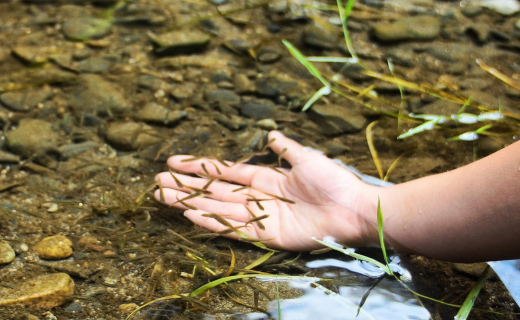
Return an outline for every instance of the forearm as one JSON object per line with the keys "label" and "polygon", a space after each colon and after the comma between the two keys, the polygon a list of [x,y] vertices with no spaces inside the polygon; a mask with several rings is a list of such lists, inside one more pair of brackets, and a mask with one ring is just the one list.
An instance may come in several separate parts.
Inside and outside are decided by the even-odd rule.
{"label": "forearm", "polygon": [[390,245],[400,251],[417,253],[439,259],[457,261],[478,261],[520,258],[520,141],[476,162],[452,171],[427,177],[379,190],[385,222],[385,234]]}

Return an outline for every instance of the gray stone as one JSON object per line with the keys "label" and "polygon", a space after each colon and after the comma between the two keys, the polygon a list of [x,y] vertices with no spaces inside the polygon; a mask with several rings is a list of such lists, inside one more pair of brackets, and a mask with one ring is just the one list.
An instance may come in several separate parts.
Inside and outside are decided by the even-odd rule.
{"label": "gray stone", "polygon": [[75,41],[83,41],[91,39],[98,39],[103,37],[107,35],[111,30],[112,24],[110,20],[96,18],[90,17],[80,17],[78,18],[73,18],[65,21],[62,28],[65,36],[67,39]]}
{"label": "gray stone", "polygon": [[397,47],[399,48],[393,48],[389,49],[387,54],[388,58],[390,58],[394,64],[401,65],[407,67],[413,67],[415,64],[415,59],[416,55],[413,51],[408,48],[403,48]]}
{"label": "gray stone", "polygon": [[281,55],[280,51],[276,48],[270,47],[263,47],[258,51],[257,55],[257,59],[262,63],[272,63],[280,59]]}
{"label": "gray stone", "polygon": [[55,151],[59,140],[59,135],[51,128],[51,124],[45,121],[36,119],[22,119],[19,124],[18,127],[10,131],[6,135],[7,145],[10,150],[25,157],[29,157],[35,155],[42,155],[51,151]]}
{"label": "gray stone", "polygon": [[327,30],[319,27],[313,26],[308,26],[304,31],[302,37],[303,42],[308,45],[311,46],[322,49],[332,49],[335,47],[337,39],[336,35]]}
{"label": "gray stone", "polygon": [[439,36],[441,29],[441,24],[438,17],[427,15],[419,15],[421,16],[405,17],[393,22],[384,22],[376,24],[373,30],[375,37],[379,40],[385,42],[391,42],[409,40],[422,40],[420,41],[432,40]]}
{"label": "gray stone", "polygon": [[24,112],[29,111],[33,109],[39,104],[45,101],[50,98],[53,94],[51,90],[47,89],[26,89],[20,90],[7,92],[0,95],[0,102],[7,107],[15,111]]}
{"label": "gray stone", "polygon": [[116,122],[109,125],[105,133],[107,141],[120,150],[136,150],[151,145],[159,143],[161,140],[157,131],[152,127],[142,123],[130,122]]}
{"label": "gray stone", "polygon": [[168,55],[189,54],[204,51],[210,43],[210,36],[201,31],[195,30],[180,30],[158,35],[151,35],[150,38],[156,47],[155,52],[161,55]]}
{"label": "gray stone", "polygon": [[69,158],[75,155],[81,154],[85,152],[93,149],[99,146],[100,145],[96,142],[92,141],[85,141],[85,142],[69,144],[61,146],[62,147],[58,148],[61,157],[65,158]]}
{"label": "gray stone", "polygon": [[233,82],[234,86],[238,93],[249,93],[254,92],[255,88],[254,84],[253,83],[246,75],[242,73],[237,73],[239,74],[235,74],[233,78]]}
{"label": "gray stone", "polygon": [[274,107],[270,105],[253,102],[248,102],[250,103],[245,103],[241,105],[241,112],[243,115],[251,118],[260,120],[261,119],[272,118],[275,112]]}
{"label": "gray stone", "polygon": [[468,56],[474,51],[474,47],[470,44],[458,43],[451,43],[433,44],[427,48],[428,53],[438,59],[446,61],[453,62],[459,61],[464,59],[468,59]]}
{"label": "gray stone", "polygon": [[140,74],[137,78],[137,84],[138,88],[147,89],[155,91],[162,89],[162,90],[166,90],[169,86],[167,83],[160,78],[152,75],[146,74]]}
{"label": "gray stone", "polygon": [[112,66],[118,62],[118,58],[112,55],[106,55],[104,56],[97,56],[89,58],[81,62],[77,65],[76,69],[82,72],[89,73],[108,73]]}
{"label": "gray stone", "polygon": [[20,161],[20,157],[11,153],[1,150],[0,151],[0,163],[19,163]]}
{"label": "gray stone", "polygon": [[114,113],[118,114],[123,112],[130,107],[130,102],[126,99],[124,90],[116,84],[108,81],[98,75],[88,74],[80,75],[80,85],[75,95],[71,99],[71,104],[79,113],[95,113],[103,115]]}
{"label": "gray stone", "polygon": [[163,106],[159,104],[151,102],[147,104],[139,111],[137,115],[137,119],[147,122],[169,125],[173,124],[179,121],[186,116],[186,112],[182,110],[170,110]]}
{"label": "gray stone", "polygon": [[23,305],[49,309],[63,304],[69,301],[74,293],[75,284],[71,277],[65,273],[52,273],[38,276],[20,283],[15,284],[14,288],[0,287],[0,306],[15,305]]}
{"label": "gray stone", "polygon": [[174,85],[170,92],[171,96],[178,100],[184,100],[194,96],[198,88],[197,84],[189,82],[190,83],[185,83],[178,85]]}
{"label": "gray stone", "polygon": [[15,252],[11,246],[5,241],[0,241],[0,265],[5,264],[11,263],[15,258]]}
{"label": "gray stone", "polygon": [[255,47],[255,43],[251,41],[240,39],[232,39],[223,43],[224,46],[230,50],[236,53],[242,54],[246,54],[252,49]]}
{"label": "gray stone", "polygon": [[228,90],[209,90],[211,91],[206,91],[204,95],[205,99],[208,103],[213,104],[218,103],[216,104],[231,105],[237,104],[240,102],[240,98],[237,94],[232,91]]}
{"label": "gray stone", "polygon": [[247,122],[241,117],[236,115],[230,114],[232,115],[224,114],[219,112],[214,115],[213,116],[216,121],[221,124],[227,128],[231,130],[239,130],[244,128],[247,126]]}
{"label": "gray stone", "polygon": [[73,252],[72,247],[72,242],[67,237],[60,235],[56,235],[54,236],[46,237],[37,243],[34,248],[35,253],[42,259],[55,260],[63,259],[67,258],[71,256]]}
{"label": "gray stone", "polygon": [[340,142],[335,140],[327,140],[324,145],[326,150],[326,155],[331,158],[346,154],[347,153],[351,151],[351,149]]}
{"label": "gray stone", "polygon": [[298,89],[298,83],[294,81],[280,79],[276,77],[272,76],[265,76],[267,77],[262,77],[256,80],[255,84],[256,86],[256,91],[260,94],[271,98],[275,98],[281,95],[292,97],[298,97],[301,93]]}
{"label": "gray stone", "polygon": [[332,135],[344,133],[351,133],[359,131],[366,125],[366,119],[357,112],[352,111],[347,106],[333,105],[332,104],[326,105],[315,104],[310,110],[309,116],[317,123],[325,134],[330,134]]}

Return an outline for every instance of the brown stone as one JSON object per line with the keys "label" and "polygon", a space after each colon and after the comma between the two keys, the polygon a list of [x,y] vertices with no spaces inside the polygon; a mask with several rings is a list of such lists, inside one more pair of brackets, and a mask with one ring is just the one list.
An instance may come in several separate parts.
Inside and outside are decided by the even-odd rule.
{"label": "brown stone", "polygon": [[73,252],[72,247],[72,243],[67,237],[59,235],[43,238],[34,248],[34,250],[38,256],[42,259],[49,259],[54,260],[67,258],[71,256]]}
{"label": "brown stone", "polygon": [[69,301],[74,292],[75,285],[71,277],[64,273],[49,274],[41,275],[34,278],[14,285],[14,288],[8,288],[4,287],[0,288],[0,306],[19,304],[49,309],[63,304]]}

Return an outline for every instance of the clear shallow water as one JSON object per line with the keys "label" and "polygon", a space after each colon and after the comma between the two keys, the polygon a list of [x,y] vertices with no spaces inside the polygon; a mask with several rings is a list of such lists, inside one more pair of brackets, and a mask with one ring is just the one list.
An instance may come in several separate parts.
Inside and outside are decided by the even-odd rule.
{"label": "clear shallow water", "polygon": [[[320,319],[335,320],[346,320],[350,319],[373,320],[385,319],[408,320],[412,319],[416,320],[429,319],[431,314],[417,302],[411,292],[405,288],[397,281],[391,278],[385,278],[371,291],[358,315],[358,307],[365,294],[384,272],[372,264],[346,257],[345,260],[332,258],[314,260],[307,263],[307,267],[316,269],[318,277],[332,280],[329,284],[323,282],[324,286],[334,288],[333,292],[324,287],[317,287],[309,282],[296,280],[288,282],[292,288],[299,290],[303,293],[300,298],[280,300],[281,319],[292,320]],[[396,256],[391,258],[390,265],[393,271],[398,273],[407,283],[407,285],[411,285],[411,274],[399,264],[399,258]],[[277,301],[272,301],[269,308],[270,314],[274,319],[279,319]],[[265,314],[254,313],[247,315],[247,319],[267,319]]]}

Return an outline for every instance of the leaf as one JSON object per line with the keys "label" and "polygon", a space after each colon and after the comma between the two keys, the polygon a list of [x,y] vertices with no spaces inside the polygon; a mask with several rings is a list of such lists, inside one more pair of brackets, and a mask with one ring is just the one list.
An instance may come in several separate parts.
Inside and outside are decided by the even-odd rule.
{"label": "leaf", "polygon": [[289,51],[302,65],[306,67],[309,72],[321,82],[325,86],[331,87],[330,86],[330,85],[321,74],[317,68],[311,63],[307,60],[305,56],[295,47],[289,42],[286,40],[282,40],[282,43],[286,46]]}
{"label": "leaf", "polygon": [[320,98],[325,95],[326,95],[330,94],[331,90],[329,86],[325,86],[323,87],[317,91],[315,93],[306,103],[303,107],[302,110],[302,111],[306,111],[308,109]]}
{"label": "leaf", "polygon": [[385,262],[387,267],[390,272],[389,274],[393,274],[389,266],[389,264],[385,246],[384,241],[384,228],[383,230],[384,225],[383,216],[380,203],[380,199],[378,196],[377,209],[377,226],[380,243],[380,244]]}
{"label": "leaf", "polygon": [[343,253],[356,259],[368,262],[375,265],[389,275],[393,275],[392,271],[388,267],[376,260],[367,256],[359,254],[354,252],[354,249],[348,248],[346,249],[342,247],[337,244],[319,240],[313,237],[312,239],[317,242],[332,249]]}
{"label": "leaf", "polygon": [[487,277],[490,267],[488,264],[480,277],[476,285],[472,289],[465,300],[454,319],[457,320],[466,320],[473,307],[475,301]]}
{"label": "leaf", "polygon": [[366,131],[366,138],[373,161],[375,165],[380,178],[382,180],[384,179],[384,175],[381,163],[379,159],[377,151],[375,148],[373,140],[372,130],[375,125],[378,121],[374,121],[367,126]]}

